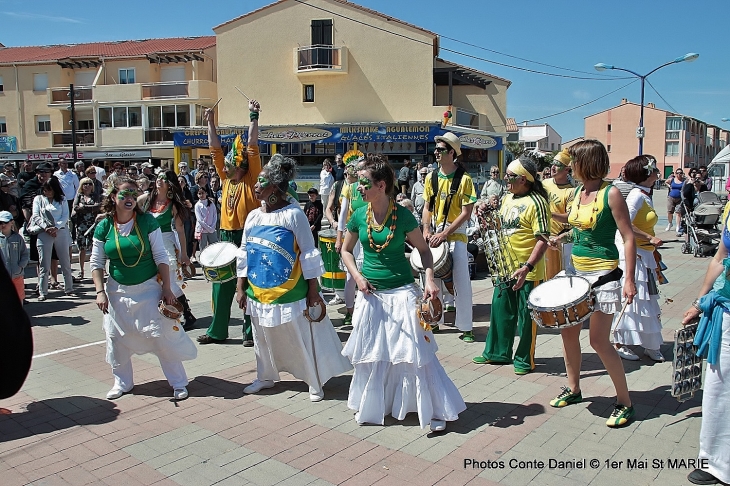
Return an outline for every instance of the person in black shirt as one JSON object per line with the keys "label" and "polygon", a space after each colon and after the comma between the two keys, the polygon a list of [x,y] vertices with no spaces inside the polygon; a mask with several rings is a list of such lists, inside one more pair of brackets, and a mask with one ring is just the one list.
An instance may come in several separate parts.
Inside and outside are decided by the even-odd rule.
{"label": "person in black shirt", "polygon": [[321,225],[324,209],[321,201],[317,200],[318,192],[317,188],[310,188],[307,192],[309,199],[304,207],[304,212],[308,219],[315,243],[318,247],[318,233],[321,229]]}
{"label": "person in black shirt", "polygon": [[18,185],[21,189],[25,183],[35,177],[35,173],[32,161],[24,161],[22,169],[17,178],[18,180]]}
{"label": "person in black shirt", "polygon": [[332,170],[332,174],[334,178],[335,182],[345,179],[345,165],[343,161],[343,157],[340,153],[335,156],[335,161],[336,163]]}

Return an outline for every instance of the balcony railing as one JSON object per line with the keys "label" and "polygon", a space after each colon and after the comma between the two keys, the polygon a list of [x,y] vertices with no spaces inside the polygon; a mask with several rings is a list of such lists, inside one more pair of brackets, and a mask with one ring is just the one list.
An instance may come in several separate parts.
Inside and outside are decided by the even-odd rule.
{"label": "balcony railing", "polygon": [[295,61],[295,71],[298,75],[313,72],[320,74],[327,72],[343,74],[347,74],[347,50],[345,46],[336,47],[328,45],[312,45],[308,46],[300,47],[294,49]]}
{"label": "balcony railing", "polygon": [[[49,104],[70,104],[71,99],[70,95],[70,91],[68,87],[62,88],[49,88]],[[92,87],[85,87],[75,86],[74,89],[75,93],[74,100],[75,104],[84,103],[90,103],[92,100]]]}
{"label": "balcony railing", "polygon": [[145,130],[145,144],[156,144],[173,143],[173,134],[169,130],[169,128],[149,128]]}
{"label": "balcony railing", "polygon": [[479,129],[479,114],[462,109],[457,107],[455,115],[455,125],[470,128]]}
{"label": "balcony railing", "polygon": [[[59,147],[72,146],[73,142],[72,137],[72,132],[70,131],[52,132],[52,147]],[[76,130],[76,144],[79,146],[91,146],[95,145],[94,130]]]}
{"label": "balcony railing", "polygon": [[142,86],[142,99],[186,98],[189,97],[188,85],[188,81],[182,81],[178,82],[168,82],[144,84]]}

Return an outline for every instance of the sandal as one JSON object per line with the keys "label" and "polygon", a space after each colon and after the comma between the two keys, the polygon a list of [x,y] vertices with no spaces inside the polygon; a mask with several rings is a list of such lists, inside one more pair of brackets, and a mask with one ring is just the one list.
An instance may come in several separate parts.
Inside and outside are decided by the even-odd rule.
{"label": "sandal", "polygon": [[52,282],[48,284],[49,289],[50,288],[56,290],[60,289],[61,286],[59,282]]}
{"label": "sandal", "polygon": [[216,343],[214,344],[224,343],[225,341],[226,340],[221,340],[215,339],[206,334],[203,334],[197,338],[197,342],[202,345],[207,344]]}

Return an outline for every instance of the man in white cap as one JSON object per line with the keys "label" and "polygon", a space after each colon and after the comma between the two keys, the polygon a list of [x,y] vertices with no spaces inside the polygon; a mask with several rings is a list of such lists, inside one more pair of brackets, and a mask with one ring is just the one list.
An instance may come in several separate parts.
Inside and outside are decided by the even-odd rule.
{"label": "man in white cap", "polygon": [[[473,343],[474,339],[472,331],[472,290],[468,265],[467,238],[466,229],[477,198],[472,179],[462,166],[456,160],[461,155],[460,140],[455,134],[448,132],[441,136],[435,137],[436,146],[434,156],[441,167],[426,178],[423,196],[425,202],[422,218],[424,236],[432,249],[446,243],[451,253],[453,262],[453,289],[456,311],[455,326],[464,333],[460,337],[464,342]],[[449,283],[444,281],[448,288]]]}
{"label": "man in white cap", "polygon": [[183,161],[181,161],[178,165],[179,171],[179,175],[185,178],[188,184],[188,187],[191,187],[195,185],[195,183],[194,179],[190,174],[188,171],[188,166],[187,162]]}
{"label": "man in white cap", "polygon": [[154,166],[151,162],[146,162],[141,165],[142,173],[141,175],[145,177],[151,181],[149,182],[153,182],[157,179],[153,171],[154,167]]}

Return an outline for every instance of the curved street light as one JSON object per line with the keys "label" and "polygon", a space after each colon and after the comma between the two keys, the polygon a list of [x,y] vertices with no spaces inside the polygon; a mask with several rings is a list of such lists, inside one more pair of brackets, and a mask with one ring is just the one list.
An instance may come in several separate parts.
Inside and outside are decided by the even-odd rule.
{"label": "curved street light", "polygon": [[722,118],[721,121],[726,122],[730,121],[730,118]]}
{"label": "curved street light", "polygon": [[[643,140],[645,133],[643,122],[644,122],[644,101],[645,81],[647,77],[662,68],[672,64],[683,62],[691,62],[695,60],[699,57],[699,53],[688,53],[671,61],[661,65],[644,75],[641,75],[631,70],[603,63],[594,64],[594,68],[598,71],[611,70],[618,70],[627,72],[637,77],[641,80],[641,94],[640,115],[639,126],[637,130],[637,137],[639,140],[639,146],[638,155],[643,155]],[[727,119],[723,119],[725,122]]]}

